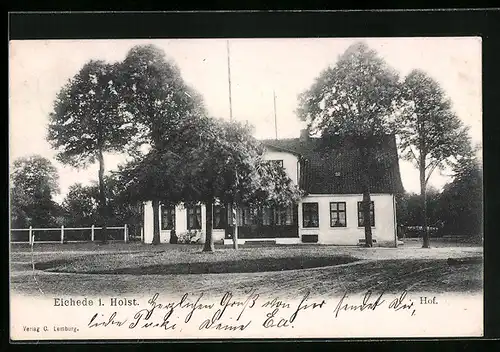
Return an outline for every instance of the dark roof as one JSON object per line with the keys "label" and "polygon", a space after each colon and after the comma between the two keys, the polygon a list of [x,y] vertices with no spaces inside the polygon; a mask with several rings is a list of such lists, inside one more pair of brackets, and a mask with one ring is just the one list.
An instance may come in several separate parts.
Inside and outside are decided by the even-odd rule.
{"label": "dark roof", "polygon": [[[263,140],[265,146],[285,152],[289,152],[300,156],[301,172],[299,182],[299,186],[309,194],[362,194],[361,172],[362,168],[359,148],[354,144],[338,138],[327,142],[323,139],[315,138],[302,139],[292,138],[293,139]],[[394,194],[403,192],[403,186],[401,180],[396,142],[394,136],[377,136],[371,143],[370,150],[375,151],[369,167],[370,193],[389,193]]]}

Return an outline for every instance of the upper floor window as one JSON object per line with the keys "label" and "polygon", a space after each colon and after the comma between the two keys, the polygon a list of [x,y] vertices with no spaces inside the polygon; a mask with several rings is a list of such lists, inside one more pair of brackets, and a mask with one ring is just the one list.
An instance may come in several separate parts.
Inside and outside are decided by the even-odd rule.
{"label": "upper floor window", "polygon": [[330,226],[333,227],[346,227],[346,203],[344,202],[331,202],[330,205]]}
{"label": "upper floor window", "polygon": [[186,208],[187,212],[187,226],[188,230],[195,229],[201,229],[202,228],[201,223],[202,225],[201,207],[200,205],[197,205],[193,206],[189,206]]}
{"label": "upper floor window", "polygon": [[161,229],[164,230],[170,230],[175,229],[175,206],[170,206],[162,205],[161,208]]}
{"label": "upper floor window", "polygon": [[303,219],[303,226],[304,228],[311,227],[319,227],[319,210],[318,203],[303,203],[302,205]]}
{"label": "upper floor window", "polygon": [[[365,222],[364,221],[363,202],[358,202],[358,226],[360,227],[364,227]],[[372,200],[370,203],[370,223],[373,228],[375,225],[375,218],[374,207],[374,203]]]}

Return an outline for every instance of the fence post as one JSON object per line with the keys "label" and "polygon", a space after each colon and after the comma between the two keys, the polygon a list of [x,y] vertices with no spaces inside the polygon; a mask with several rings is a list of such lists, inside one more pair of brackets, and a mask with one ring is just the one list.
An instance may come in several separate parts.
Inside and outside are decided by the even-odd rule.
{"label": "fence post", "polygon": [[34,243],[34,241],[32,227],[33,226],[29,226],[29,242],[32,247]]}
{"label": "fence post", "polygon": [[126,223],[124,226],[124,242],[127,243],[128,239],[128,228]]}
{"label": "fence post", "polygon": [[62,225],[61,228],[61,239],[60,241],[62,245],[64,242],[64,225]]}
{"label": "fence post", "polygon": [[94,242],[94,235],[95,237],[94,230],[94,225],[91,225],[91,241]]}
{"label": "fence post", "polygon": [[144,233],[142,225],[140,229],[141,243],[144,243]]}

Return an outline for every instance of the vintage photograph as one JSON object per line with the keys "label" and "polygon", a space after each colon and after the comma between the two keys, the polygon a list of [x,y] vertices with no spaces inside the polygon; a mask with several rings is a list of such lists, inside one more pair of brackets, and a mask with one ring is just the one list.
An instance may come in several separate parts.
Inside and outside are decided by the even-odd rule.
{"label": "vintage photograph", "polygon": [[319,38],[47,40],[14,40],[9,42],[9,88],[10,334],[11,340],[190,339],[466,337],[483,335],[483,209],[481,43],[480,37],[415,37],[407,38]]}

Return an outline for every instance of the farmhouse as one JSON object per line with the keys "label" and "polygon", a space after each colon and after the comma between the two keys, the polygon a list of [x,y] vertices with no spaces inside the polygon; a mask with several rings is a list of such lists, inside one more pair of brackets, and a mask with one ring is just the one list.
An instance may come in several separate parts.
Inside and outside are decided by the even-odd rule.
{"label": "farmhouse", "polygon": [[[395,246],[397,241],[396,208],[396,195],[403,191],[399,168],[395,136],[380,136],[370,148],[374,151],[369,173],[371,200],[371,219],[364,219],[361,205],[362,197],[360,156],[358,148],[354,145],[341,140],[331,141],[326,148],[324,140],[309,137],[303,132],[300,138],[272,140],[262,140],[266,148],[264,157],[283,166],[290,179],[305,191],[305,196],[294,206],[282,209],[241,207],[237,209],[238,237],[239,243],[262,241],[285,244],[313,243],[347,245],[358,245],[364,241],[364,221],[371,221],[374,244],[380,246]],[[175,207],[162,207],[160,216],[161,242],[169,242],[172,228],[179,235],[188,232],[199,232],[200,240],[204,241],[206,211],[204,204],[185,208],[182,204]],[[228,222],[229,211],[221,205],[213,205],[213,237],[215,242],[228,244],[232,243],[232,228]],[[153,215],[151,202],[146,202],[144,210],[144,241],[151,244],[153,236]]]}

